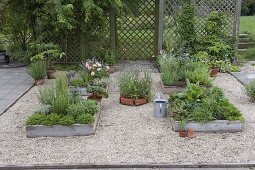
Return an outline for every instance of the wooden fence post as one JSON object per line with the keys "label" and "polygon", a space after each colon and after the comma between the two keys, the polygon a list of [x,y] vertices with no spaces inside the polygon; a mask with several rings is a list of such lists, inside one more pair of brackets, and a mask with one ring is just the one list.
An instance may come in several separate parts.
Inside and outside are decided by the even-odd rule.
{"label": "wooden fence post", "polygon": [[110,40],[111,44],[110,42],[111,47],[110,48],[112,53],[113,51],[114,55],[116,51],[117,46],[116,48],[117,43],[116,40],[117,42],[116,35],[117,37],[116,21],[116,16],[115,9],[112,5],[109,13],[110,13],[109,19],[110,17]]}
{"label": "wooden fence post", "polygon": [[163,36],[164,20],[164,0],[156,0],[156,5],[155,3],[156,7],[155,14],[156,19],[155,26],[155,49],[154,54],[155,56],[159,55],[159,54],[162,49],[163,45]]}

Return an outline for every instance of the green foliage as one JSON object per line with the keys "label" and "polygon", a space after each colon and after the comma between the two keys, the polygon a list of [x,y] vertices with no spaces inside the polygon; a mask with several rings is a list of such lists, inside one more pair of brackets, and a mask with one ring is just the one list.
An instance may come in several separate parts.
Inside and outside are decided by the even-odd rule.
{"label": "green foliage", "polygon": [[222,39],[222,38],[226,36],[224,31],[222,27],[226,25],[226,15],[223,13],[221,13],[213,11],[209,15],[206,22],[205,30],[207,33],[207,40],[213,41],[217,41]]}
{"label": "green foliage", "polygon": [[29,75],[35,79],[35,80],[39,80],[44,78],[47,74],[46,63],[43,61],[38,61],[36,62],[31,64],[28,71]]}
{"label": "green foliage", "polygon": [[26,122],[27,125],[40,125],[42,121],[43,120],[47,117],[46,116],[45,114],[40,114],[36,113],[38,114],[32,114],[34,115],[30,116]]}
{"label": "green foliage", "polygon": [[192,112],[191,119],[196,122],[205,123],[209,121],[213,120],[213,114],[209,109],[209,108],[201,106],[201,107],[194,108],[194,110]]}
{"label": "green foliage", "polygon": [[248,49],[245,53],[244,51],[243,57],[248,60],[255,60],[255,48],[250,48],[252,49]]}
{"label": "green foliage", "polygon": [[191,83],[195,83],[199,82],[200,85],[210,86],[211,84],[211,80],[209,78],[209,67],[205,64],[201,62],[189,62],[186,71],[186,77]]}
{"label": "green foliage", "polygon": [[67,126],[71,125],[75,123],[75,120],[74,116],[70,115],[66,115],[62,116],[59,120],[59,124],[62,125],[67,125]]}
{"label": "green foliage", "polygon": [[164,85],[169,86],[173,85],[178,81],[181,79],[180,74],[180,64],[177,58],[171,56],[167,58],[161,57],[160,56],[159,63],[161,71],[161,78],[163,82]]}
{"label": "green foliage", "polygon": [[79,103],[69,105],[67,110],[67,114],[76,116],[89,114],[93,116],[94,115],[99,111],[99,109],[95,101],[91,100],[83,100],[85,101],[77,102]]}
{"label": "green foliage", "polygon": [[194,121],[198,122],[203,123],[214,120],[236,120],[245,121],[242,115],[238,109],[225,98],[223,92],[220,88],[216,87],[212,88],[213,89],[208,89],[201,87],[197,84],[192,84],[188,83],[185,93],[174,94],[170,95],[169,101],[170,105],[170,109],[173,113],[175,119],[181,121],[185,120]]}
{"label": "green foliage", "polygon": [[241,15],[244,16],[254,16],[255,14],[255,0],[246,0],[242,2]]}
{"label": "green foliage", "polygon": [[84,81],[85,80],[81,78],[77,78],[79,79],[72,80],[71,85],[77,87],[87,87],[88,86],[88,82]]}
{"label": "green foliage", "polygon": [[192,60],[196,62],[204,62],[204,63],[208,62],[209,58],[209,56],[207,52],[203,51],[199,51],[192,56]]}
{"label": "green foliage", "polygon": [[61,114],[66,114],[66,110],[67,110],[69,104],[69,100],[68,96],[60,94],[61,95],[57,95],[52,103],[52,110],[54,113]]}
{"label": "green foliage", "polygon": [[106,93],[106,89],[104,87],[96,85],[91,85],[93,86],[88,86],[87,92],[88,91],[90,93],[95,94],[97,96],[104,98],[108,98],[109,97],[107,91]]}
{"label": "green foliage", "polygon": [[54,86],[50,86],[46,87],[39,89],[39,94],[37,96],[38,99],[41,104],[48,105],[52,105],[53,100],[54,102],[55,96],[55,90]]}
{"label": "green foliage", "polygon": [[245,86],[246,90],[246,94],[250,97],[254,98],[255,96],[255,81],[253,81],[251,82]]}
{"label": "green foliage", "polygon": [[33,113],[47,114],[49,114],[50,113],[52,108],[51,109],[51,105],[47,105],[43,104],[44,105],[40,105],[39,109],[38,109]]}
{"label": "green foliage", "polygon": [[119,81],[120,95],[127,98],[134,99],[142,99],[140,98],[148,99],[148,101],[151,97],[151,86],[152,82],[151,75],[148,71],[143,72],[139,74],[139,71],[135,70],[131,71],[125,72],[119,77]]}
{"label": "green foliage", "polygon": [[81,114],[83,115],[78,115],[76,118],[75,122],[79,124],[90,124],[94,122],[94,117],[90,114]]}
{"label": "green foliage", "polygon": [[181,42],[185,44],[185,48],[188,48],[193,49],[194,47],[194,42],[196,37],[195,24],[195,8],[192,2],[188,0],[183,1],[185,2],[180,13],[176,18],[176,23],[178,27],[177,31],[181,38]]}
{"label": "green foliage", "polygon": [[29,118],[26,123],[28,125],[43,125],[50,126],[54,125],[59,124],[59,121],[61,117],[60,115],[53,113],[49,114],[34,114],[30,117]]}
{"label": "green foliage", "polygon": [[105,60],[106,64],[108,64],[110,66],[114,66],[116,63],[116,57],[114,53],[109,53],[105,56]]}

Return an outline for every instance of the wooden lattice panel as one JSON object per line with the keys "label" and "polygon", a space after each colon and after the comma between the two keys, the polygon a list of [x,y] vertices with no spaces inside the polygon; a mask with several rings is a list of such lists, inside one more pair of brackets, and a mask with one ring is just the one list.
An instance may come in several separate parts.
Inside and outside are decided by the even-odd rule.
{"label": "wooden lattice panel", "polygon": [[137,14],[121,14],[121,17],[117,17],[117,47],[118,55],[120,59],[146,59],[150,58],[154,55],[155,39],[155,0],[140,0],[139,6],[137,8]]}
{"label": "wooden lattice panel", "polygon": [[[238,2],[238,0],[209,0],[211,1],[205,0],[193,0],[190,2],[194,3],[196,16],[196,22],[195,29],[198,36],[201,36],[205,34],[205,30],[204,30],[207,17],[210,12],[215,11],[224,13],[227,17],[226,21],[226,25],[223,29],[227,34],[231,35],[235,35],[237,30],[236,29],[237,19],[238,6],[237,8]],[[175,22],[175,18],[181,10],[183,5],[183,0],[165,0],[164,7],[164,38],[168,37],[168,40],[172,41],[173,46],[177,42],[180,36],[178,35],[177,28]]]}

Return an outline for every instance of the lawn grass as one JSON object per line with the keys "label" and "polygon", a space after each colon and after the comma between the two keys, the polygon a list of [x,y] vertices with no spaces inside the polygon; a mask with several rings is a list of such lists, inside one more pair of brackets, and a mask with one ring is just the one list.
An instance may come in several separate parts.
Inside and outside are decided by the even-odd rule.
{"label": "lawn grass", "polygon": [[240,31],[246,33],[250,33],[254,35],[255,37],[255,16],[241,16],[240,21]]}

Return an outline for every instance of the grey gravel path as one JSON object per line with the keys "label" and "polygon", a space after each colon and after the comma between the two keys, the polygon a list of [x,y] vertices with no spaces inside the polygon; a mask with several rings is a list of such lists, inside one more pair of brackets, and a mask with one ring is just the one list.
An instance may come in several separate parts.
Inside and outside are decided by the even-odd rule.
{"label": "grey gravel path", "polygon": [[34,82],[34,81],[27,73],[27,69],[25,68],[14,68],[10,69],[0,69],[0,115],[6,110],[14,103],[26,92],[33,86]]}
{"label": "grey gravel path", "polygon": [[[115,73],[110,78],[109,82],[112,82],[110,89],[111,91],[110,98],[102,101],[103,108],[101,117],[96,135],[86,137],[44,138],[27,139],[25,133],[25,122],[28,117],[38,105],[36,98],[38,87],[34,87],[4,114],[0,118],[0,164],[42,164],[63,163],[67,164],[82,163],[116,164],[121,163],[131,164],[142,163],[165,163],[169,164],[188,163],[255,163],[255,151],[254,146],[255,134],[253,129],[255,129],[255,106],[244,93],[244,87],[234,78],[228,74],[220,74],[213,83],[223,88],[227,96],[242,112],[247,120],[244,131],[240,133],[207,134],[199,133],[196,138],[192,139],[182,138],[178,137],[178,133],[173,132],[169,124],[169,119],[163,119],[159,120],[152,117],[153,105],[152,103],[137,107],[124,106],[119,104],[119,93],[114,89],[116,86],[116,78],[119,73]],[[153,92],[160,92],[160,77],[158,73],[153,73]]]}

